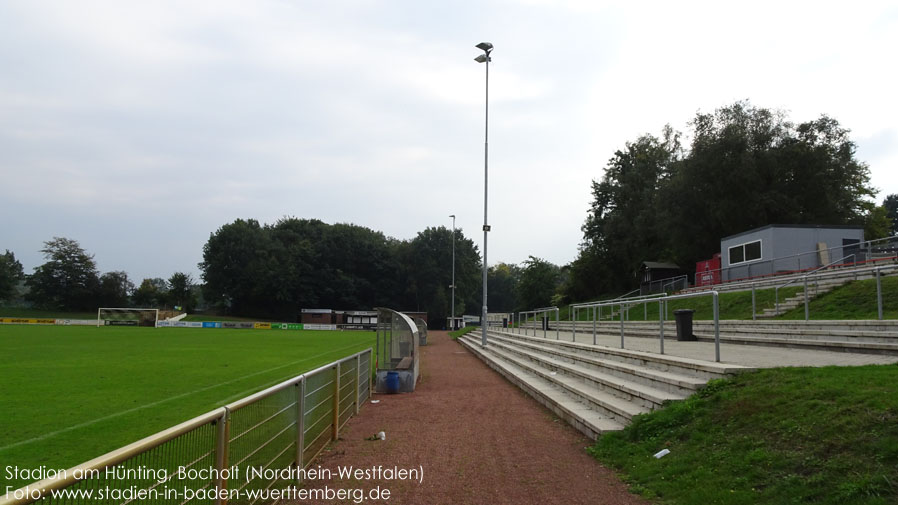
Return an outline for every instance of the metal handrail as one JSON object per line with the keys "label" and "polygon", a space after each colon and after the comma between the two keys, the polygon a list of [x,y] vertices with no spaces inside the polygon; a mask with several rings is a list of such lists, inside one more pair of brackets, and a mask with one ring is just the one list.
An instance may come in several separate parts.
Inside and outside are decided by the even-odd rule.
{"label": "metal handrail", "polygon": [[[804,274],[800,279],[803,279],[805,286],[805,303],[807,307],[808,296],[807,298],[807,283],[808,277],[814,275],[818,272],[836,264],[841,263],[846,259],[850,257],[856,259],[856,254],[853,253],[835,261]],[[775,312],[779,314],[778,305],[778,292],[780,288],[783,288],[799,280],[799,278],[795,278],[782,285],[775,288]],[[808,318],[806,313],[806,315],[806,321]]]}
{"label": "metal handrail", "polygon": [[[660,306],[670,300],[693,298],[704,296],[712,296],[712,300],[715,340],[715,361],[720,362],[720,344],[719,321],[719,294],[716,290],[699,292],[674,295],[669,295],[653,299],[647,299],[635,302],[633,304],[643,303],[647,304],[656,301],[659,303],[659,321],[661,321],[660,343],[662,355],[664,352],[663,313]],[[619,302],[609,301],[589,305],[582,308],[621,305],[626,302],[617,301]],[[624,321],[621,317],[620,324],[620,331],[621,343],[620,348],[624,349]],[[572,338],[576,338],[575,332]]]}

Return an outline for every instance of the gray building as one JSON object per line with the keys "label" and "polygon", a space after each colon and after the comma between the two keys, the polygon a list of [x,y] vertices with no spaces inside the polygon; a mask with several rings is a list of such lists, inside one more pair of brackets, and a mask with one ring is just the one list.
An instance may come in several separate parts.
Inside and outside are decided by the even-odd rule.
{"label": "gray building", "polygon": [[[860,244],[864,239],[863,227],[857,226],[816,225],[783,225],[773,224],[744,232],[721,239],[721,271],[723,281],[731,281],[740,279],[809,269],[835,262],[859,251]],[[851,257],[843,261],[850,263],[864,259]]]}

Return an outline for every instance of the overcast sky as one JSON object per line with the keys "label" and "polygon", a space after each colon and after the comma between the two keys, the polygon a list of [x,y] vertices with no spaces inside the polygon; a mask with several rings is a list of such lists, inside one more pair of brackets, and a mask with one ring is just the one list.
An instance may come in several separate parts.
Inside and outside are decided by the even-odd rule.
{"label": "overcast sky", "polygon": [[481,40],[495,44],[490,71],[490,186],[488,262],[520,262],[532,254],[561,265],[574,259],[590,200],[590,180],[599,178],[613,152],[644,133],[658,134],[666,122],[683,131],[697,111],[707,112],[746,98],[759,107],[784,109],[795,123],[829,114],[849,130],[880,194],[898,193],[898,108],[895,61],[898,44],[898,6],[893,2],[633,2],[558,0],[447,2],[413,1],[80,1],[4,0],[0,2],[0,250],[11,249],[29,272],[44,261],[38,249],[54,235],[76,239],[96,260],[101,271],[125,270],[134,282],[183,270],[198,278],[203,245],[213,231],[237,218],[254,218],[266,224],[286,216],[356,223],[404,240],[429,226],[451,226],[450,213],[467,235],[482,247],[483,185],[484,65],[474,62]]}

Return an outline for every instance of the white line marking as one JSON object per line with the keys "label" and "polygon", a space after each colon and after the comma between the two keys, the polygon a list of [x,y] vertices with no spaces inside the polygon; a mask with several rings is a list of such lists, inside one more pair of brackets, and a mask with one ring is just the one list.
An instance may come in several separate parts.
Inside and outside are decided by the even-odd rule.
{"label": "white line marking", "polygon": [[[300,360],[257,372],[224,382],[201,388],[185,393],[122,411],[71,426],[36,437],[0,447],[0,452],[16,447],[53,437],[59,434],[65,433],[137,411],[202,392],[276,370],[308,361],[330,354],[339,352],[357,346],[351,345],[343,348],[333,350]],[[257,387],[237,394],[245,397],[244,393],[259,391],[265,389]],[[281,378],[269,384],[275,384],[298,374]]]}

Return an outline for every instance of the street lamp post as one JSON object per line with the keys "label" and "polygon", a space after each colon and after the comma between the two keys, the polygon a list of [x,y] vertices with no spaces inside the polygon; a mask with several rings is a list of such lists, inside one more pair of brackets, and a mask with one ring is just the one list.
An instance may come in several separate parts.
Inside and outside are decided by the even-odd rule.
{"label": "street lamp post", "polygon": [[482,327],[482,347],[487,347],[487,236],[490,229],[487,218],[488,188],[488,114],[489,92],[488,65],[491,60],[490,54],[493,49],[493,45],[488,42],[482,42],[474,46],[485,52],[474,59],[476,62],[486,64],[485,107],[485,130],[484,153],[484,217],[483,230],[484,234],[483,247],[483,258],[482,273],[483,295],[481,323]]}
{"label": "street lamp post", "polygon": [[455,309],[455,291],[456,287],[455,282],[455,246],[456,234],[455,221],[456,217],[455,214],[448,216],[452,218],[452,277],[451,290],[452,294],[451,305],[450,332],[456,330],[455,317],[456,316]]}

